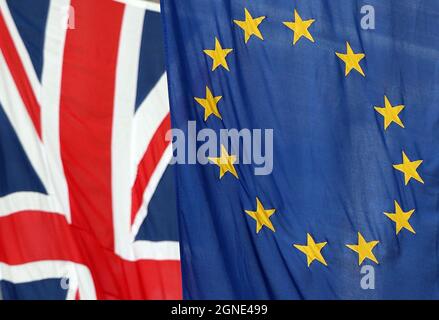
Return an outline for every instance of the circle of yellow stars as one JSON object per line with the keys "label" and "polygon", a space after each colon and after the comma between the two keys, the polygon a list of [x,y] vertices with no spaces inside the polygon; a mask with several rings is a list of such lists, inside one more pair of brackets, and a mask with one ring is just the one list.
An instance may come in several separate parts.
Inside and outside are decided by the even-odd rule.
{"label": "circle of yellow stars", "polygon": [[[293,15],[293,21],[284,21],[283,25],[293,32],[292,43],[294,47],[298,42],[307,40],[314,44],[315,40],[310,30],[316,21],[315,19],[304,19],[295,8]],[[265,40],[259,26],[266,20],[266,16],[254,17],[248,9],[244,7],[244,16],[243,20],[234,19],[233,23],[243,31],[245,45],[254,37],[262,41]],[[322,252],[328,242],[316,242],[311,233],[306,233],[306,244],[293,244],[293,247],[306,256],[306,262],[309,268],[314,261],[319,262],[325,266],[329,266]],[[344,64],[344,74],[346,78],[354,71],[358,72],[362,77],[367,77],[361,64],[366,57],[366,53],[355,52],[350,43],[346,41],[346,52],[335,52],[335,56]],[[384,94],[384,106],[373,106],[376,113],[382,117],[385,132],[394,124],[404,129],[405,127],[400,117],[401,112],[405,109],[405,105],[392,105],[388,97]],[[246,214],[256,222],[256,235],[265,227],[269,230],[276,232],[271,218],[276,212],[275,208],[266,209],[260,199],[256,197],[256,209],[243,210]],[[373,251],[379,243],[378,239],[367,241],[362,234],[357,232],[357,244],[346,244],[346,247],[358,255],[358,264],[360,265],[367,259],[379,265],[379,262]],[[396,236],[404,229],[414,234],[416,233],[409,221],[416,209],[404,211],[398,202],[394,199],[394,212],[384,212],[385,216],[395,224]],[[219,167],[219,179],[223,178],[228,172],[235,178],[240,179],[235,164],[238,156],[229,154],[225,146],[221,145],[220,157],[208,157],[209,161]],[[406,153],[402,150],[402,162],[392,165],[394,169],[401,172],[404,176],[404,182],[406,187],[412,179],[424,184],[423,180],[418,171],[419,166],[423,163],[423,160],[410,160]],[[204,54],[212,60],[212,72],[221,67],[230,72],[227,58],[233,52],[233,48],[224,48],[219,39],[215,37],[214,48],[203,50]],[[204,109],[204,122],[212,115],[221,120],[223,119],[218,108],[218,104],[222,100],[223,96],[215,96],[210,88],[206,86],[205,98],[195,97],[197,104]]]}

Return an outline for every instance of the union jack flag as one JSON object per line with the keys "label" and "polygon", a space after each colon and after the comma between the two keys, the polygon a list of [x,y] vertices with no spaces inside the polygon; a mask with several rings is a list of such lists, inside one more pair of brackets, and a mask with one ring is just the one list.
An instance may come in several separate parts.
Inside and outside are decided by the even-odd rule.
{"label": "union jack flag", "polygon": [[129,299],[173,299],[181,297],[179,249],[172,173],[169,164],[172,154],[171,146],[165,139],[170,123],[160,17],[157,6],[147,3],[137,6],[109,0],[0,0],[0,288],[4,298]]}

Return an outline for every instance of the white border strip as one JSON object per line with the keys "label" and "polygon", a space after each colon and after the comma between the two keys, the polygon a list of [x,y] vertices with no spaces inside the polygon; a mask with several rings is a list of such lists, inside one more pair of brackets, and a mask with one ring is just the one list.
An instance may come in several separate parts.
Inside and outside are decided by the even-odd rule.
{"label": "white border strip", "polygon": [[56,278],[66,279],[65,284],[60,281],[60,287],[68,284],[67,290],[67,300],[74,300],[76,296],[76,292],[79,290],[80,300],[96,300],[96,294],[93,280],[90,271],[86,266],[68,261],[46,260],[22,264],[20,265],[10,265],[0,262],[0,280],[11,282],[17,284]]}
{"label": "white border strip", "polygon": [[173,241],[162,241],[158,242],[148,241],[136,241],[133,246],[136,260],[142,260],[140,259],[149,260],[149,259],[156,260],[180,260],[180,255],[179,242]]}
{"label": "white border strip", "polygon": [[71,218],[68,186],[65,177],[60,148],[60,123],[59,121],[62,74],[65,42],[67,31],[66,24],[60,24],[60,21],[65,21],[69,11],[70,0],[58,0],[50,2],[47,22],[44,52],[44,64],[42,76],[42,90],[41,113],[42,137],[47,153],[48,162],[51,169],[48,174],[54,186],[54,192],[56,199],[58,199],[68,222],[71,223]]}
{"label": "white border strip", "polygon": [[114,1],[134,6],[152,11],[159,12],[160,12],[160,4],[147,1],[133,0],[114,0]]}
{"label": "white border strip", "polygon": [[113,122],[112,141],[112,182],[114,238],[115,248],[116,253],[125,258],[134,256],[130,250],[131,244],[133,240],[130,236],[131,194],[130,171],[131,155],[132,151],[131,147],[132,131],[135,106],[139,57],[145,12],[126,5],[124,13],[121,32],[117,64]]}
{"label": "white border strip", "polygon": [[0,217],[4,217],[24,211],[33,211],[37,210],[54,214],[64,215],[58,201],[55,196],[51,195],[47,195],[39,193],[33,192],[16,192],[0,198]]}

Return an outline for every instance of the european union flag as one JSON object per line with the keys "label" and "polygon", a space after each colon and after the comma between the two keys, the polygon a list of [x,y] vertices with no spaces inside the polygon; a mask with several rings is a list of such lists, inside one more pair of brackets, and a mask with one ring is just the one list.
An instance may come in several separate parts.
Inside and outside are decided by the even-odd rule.
{"label": "european union flag", "polygon": [[439,299],[439,6],[437,1],[327,0],[254,0],[162,0],[166,38],[167,60],[175,150],[182,263],[185,299]]}

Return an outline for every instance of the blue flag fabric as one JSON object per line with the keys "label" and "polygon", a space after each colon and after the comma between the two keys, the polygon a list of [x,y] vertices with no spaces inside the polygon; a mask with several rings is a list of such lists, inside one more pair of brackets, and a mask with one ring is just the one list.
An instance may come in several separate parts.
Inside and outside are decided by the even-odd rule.
{"label": "blue flag fabric", "polygon": [[[162,0],[173,127],[185,133],[187,146],[186,163],[176,167],[184,297],[191,299],[439,299],[439,41],[439,2],[417,0],[382,1],[310,0],[306,1],[276,0],[243,1],[239,0]],[[209,128],[219,134],[220,129],[273,129],[273,171],[269,174],[255,175],[256,163],[241,163],[235,156],[243,153],[243,143],[239,150],[225,149],[223,155],[217,143],[218,155],[205,163],[189,164],[190,153],[202,146],[204,141],[191,142],[194,128],[187,121],[196,121],[196,132]],[[262,150],[270,154],[267,142],[262,139]]]}

